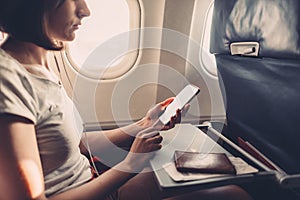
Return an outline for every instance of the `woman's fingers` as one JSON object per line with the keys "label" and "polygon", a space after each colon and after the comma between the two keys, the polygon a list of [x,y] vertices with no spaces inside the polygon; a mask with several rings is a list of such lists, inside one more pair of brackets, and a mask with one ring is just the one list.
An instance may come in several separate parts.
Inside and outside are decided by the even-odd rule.
{"label": "woman's fingers", "polygon": [[156,151],[160,149],[161,149],[162,146],[161,143],[163,139],[163,137],[162,136],[158,134],[159,135],[157,135],[153,137],[149,138],[148,137],[146,142],[149,146],[149,152]]}
{"label": "woman's fingers", "polygon": [[163,113],[166,107],[173,101],[175,97],[171,97],[167,99],[162,102],[159,103],[151,110],[154,118],[156,118]]}
{"label": "woman's fingers", "polygon": [[158,129],[154,127],[149,127],[145,129],[137,134],[137,137],[143,138],[147,138],[152,137],[158,134]]}
{"label": "woman's fingers", "polygon": [[162,145],[160,144],[151,144],[151,148],[150,146],[149,152],[152,152],[160,150],[162,147]]}
{"label": "woman's fingers", "polygon": [[163,139],[161,135],[153,128],[149,128],[139,133],[138,133],[132,144],[130,151],[126,158],[126,159],[130,164],[135,163],[134,166],[136,166],[138,170],[143,168],[148,161],[155,155],[155,151],[156,151],[162,148],[162,147],[161,143]]}
{"label": "woman's fingers", "polygon": [[182,111],[178,109],[176,112],[176,115],[172,116],[170,120],[163,128],[163,130],[167,130],[172,128],[176,125],[174,124],[177,124],[181,122]]}
{"label": "woman's fingers", "polygon": [[191,105],[190,104],[186,104],[182,110],[181,112],[181,116],[185,116],[189,109]]}
{"label": "woman's fingers", "polygon": [[152,132],[140,133],[138,134],[136,139],[137,141],[135,142],[141,143],[142,152],[144,153],[151,152],[157,150],[161,148],[161,143],[163,139],[163,137],[156,131],[150,131]]}
{"label": "woman's fingers", "polygon": [[179,123],[181,122],[182,112],[182,111],[178,109],[176,112],[176,115],[172,117],[174,118],[171,118],[171,120],[174,124]]}
{"label": "woman's fingers", "polygon": [[164,108],[163,109],[169,105],[175,98],[176,97],[171,97],[167,99],[160,103],[158,104],[160,105]]}
{"label": "woman's fingers", "polygon": [[150,143],[159,144],[162,142],[163,138],[162,136],[158,134],[158,135],[155,136],[148,139],[148,140]]}

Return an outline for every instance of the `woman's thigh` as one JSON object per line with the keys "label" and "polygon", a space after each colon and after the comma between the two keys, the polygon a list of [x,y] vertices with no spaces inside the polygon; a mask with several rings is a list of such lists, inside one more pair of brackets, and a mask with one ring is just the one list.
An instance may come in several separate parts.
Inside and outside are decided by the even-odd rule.
{"label": "woman's thigh", "polygon": [[[155,179],[153,172],[144,172],[137,175],[130,180],[119,189],[117,193],[117,199],[124,200],[157,200],[162,199],[163,194],[159,188]],[[192,200],[196,199],[207,200],[216,200],[220,199],[233,200],[252,200],[252,198],[241,188],[237,186],[233,185],[227,185],[229,186],[217,187],[209,189],[201,190],[168,198],[165,200]]]}
{"label": "woman's thigh", "polygon": [[119,200],[156,200],[161,199],[161,193],[155,180],[154,174],[148,170],[147,172],[143,172],[138,174],[122,186],[120,188],[117,193],[117,195]]}
{"label": "woman's thigh", "polygon": [[218,187],[207,189],[197,191],[185,194],[172,197],[165,199],[166,200],[216,200],[253,200],[253,199],[246,191],[239,187],[235,185],[228,185],[226,186]]}

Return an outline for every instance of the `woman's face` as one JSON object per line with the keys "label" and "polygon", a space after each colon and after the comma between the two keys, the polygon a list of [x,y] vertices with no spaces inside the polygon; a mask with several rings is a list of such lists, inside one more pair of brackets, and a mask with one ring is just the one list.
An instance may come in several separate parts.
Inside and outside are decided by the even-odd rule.
{"label": "woman's face", "polygon": [[75,31],[78,29],[82,22],[80,21],[85,17],[86,17],[90,15],[90,11],[87,6],[85,0],[65,0],[63,4],[57,8],[53,9],[47,13],[46,17],[47,29],[50,38],[61,41],[72,41],[75,37]]}

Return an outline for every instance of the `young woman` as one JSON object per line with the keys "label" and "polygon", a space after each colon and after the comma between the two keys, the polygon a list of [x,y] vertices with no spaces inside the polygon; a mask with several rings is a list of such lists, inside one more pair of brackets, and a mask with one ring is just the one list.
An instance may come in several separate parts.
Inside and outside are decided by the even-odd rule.
{"label": "young woman", "polygon": [[[47,54],[49,50],[62,50],[64,41],[72,41],[75,37],[75,31],[80,27],[83,18],[89,16],[90,12],[84,0],[2,0],[0,11],[0,30],[8,34],[8,38],[0,48],[0,187],[0,199],[118,199],[134,199],[128,196],[137,192],[136,188],[140,182],[146,180],[149,184],[146,188],[149,193],[148,197],[154,199],[159,198],[159,192],[149,174],[135,175],[145,167],[155,151],[161,148],[162,137],[158,134],[157,130],[170,128],[180,120],[180,111],[171,120],[170,127],[164,127],[159,124],[154,125],[160,113],[173,99],[168,99],[152,108],[144,118],[137,122],[124,128],[101,132],[87,135],[87,140],[94,144],[100,151],[105,149],[106,145],[101,138],[105,137],[115,144],[120,145],[126,143],[130,144],[130,151],[124,160],[94,179],[91,168],[87,159],[82,153],[86,153],[77,134],[83,130],[74,128],[78,126],[73,119],[73,105],[59,81],[48,65]],[[241,189],[233,186],[201,192],[203,194],[225,194],[239,194],[235,197],[248,197]],[[143,200],[145,197],[136,197]],[[143,156],[135,156],[136,153]]]}

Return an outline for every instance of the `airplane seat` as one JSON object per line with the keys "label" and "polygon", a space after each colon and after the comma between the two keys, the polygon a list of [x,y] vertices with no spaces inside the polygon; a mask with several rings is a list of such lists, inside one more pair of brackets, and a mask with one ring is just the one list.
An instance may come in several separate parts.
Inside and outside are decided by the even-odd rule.
{"label": "airplane seat", "polygon": [[300,2],[295,0],[214,0],[214,11],[211,32],[211,42],[210,51],[215,55],[218,72],[219,84],[221,89],[226,111],[228,137],[238,144],[238,137],[249,142],[281,168],[290,174],[295,173],[300,173],[300,70]]}

